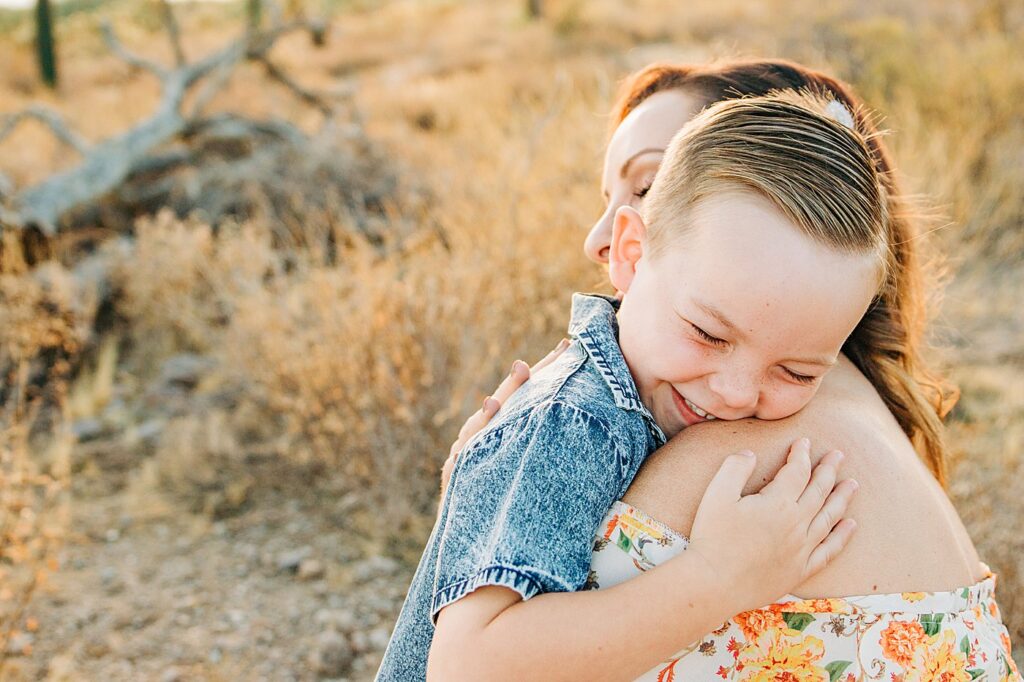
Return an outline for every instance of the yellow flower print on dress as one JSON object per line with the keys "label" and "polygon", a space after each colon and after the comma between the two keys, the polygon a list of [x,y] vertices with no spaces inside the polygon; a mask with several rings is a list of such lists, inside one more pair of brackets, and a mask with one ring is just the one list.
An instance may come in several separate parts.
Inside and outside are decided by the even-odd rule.
{"label": "yellow flower print on dress", "polygon": [[927,644],[917,647],[908,667],[904,682],[930,682],[934,680],[945,682],[970,682],[971,676],[967,671],[966,655],[958,648],[953,630],[945,630],[930,638]]}
{"label": "yellow flower print on dress", "polygon": [[773,682],[784,679],[788,682],[828,682],[830,678],[828,671],[815,664],[824,657],[825,650],[823,641],[815,636],[804,635],[801,631],[785,628],[773,628],[762,633],[752,645],[741,650],[737,659],[735,669],[743,675],[740,679],[744,682]]}

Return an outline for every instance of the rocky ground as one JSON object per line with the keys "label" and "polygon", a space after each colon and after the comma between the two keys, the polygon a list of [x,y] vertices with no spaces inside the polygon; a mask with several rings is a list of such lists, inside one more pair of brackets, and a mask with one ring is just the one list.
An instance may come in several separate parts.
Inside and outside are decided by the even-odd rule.
{"label": "rocky ground", "polygon": [[321,678],[371,680],[411,575],[397,561],[379,556],[368,557],[352,550],[342,519],[350,512],[352,498],[303,502],[273,490],[230,519],[213,521],[171,508],[139,519],[128,512],[130,491],[121,491],[103,499],[75,501],[76,534],[60,554],[60,568],[49,588],[35,600],[30,612],[42,625],[35,634],[22,634],[10,647],[19,651],[31,643],[31,655],[11,659],[9,673],[16,679],[192,680],[197,679],[305,680]]}
{"label": "rocky ground", "polygon": [[[58,556],[58,569],[32,602],[26,615],[39,625],[35,632],[24,630],[9,643],[8,662],[0,677],[18,680],[261,680],[372,680],[414,567],[387,557],[388,534],[375,525],[376,514],[357,492],[345,491],[320,467],[303,467],[269,456],[246,456],[246,476],[238,476],[238,462],[200,490],[168,478],[158,456],[147,450],[146,439],[163,430],[166,419],[152,415],[126,430],[114,429],[117,413],[132,412],[115,399],[100,418],[74,424],[81,443],[75,447],[68,528],[72,529]],[[159,410],[166,413],[178,399],[189,400],[187,374],[207,366],[197,357],[174,357],[146,393],[163,392]],[[240,478],[247,482],[241,489],[231,485]]]}

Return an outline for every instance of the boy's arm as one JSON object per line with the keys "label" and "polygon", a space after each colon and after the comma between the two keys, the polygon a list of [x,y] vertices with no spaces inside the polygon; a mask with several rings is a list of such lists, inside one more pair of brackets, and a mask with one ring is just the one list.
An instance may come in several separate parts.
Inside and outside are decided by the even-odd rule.
{"label": "boy's arm", "polygon": [[798,440],[779,476],[759,493],[741,498],[741,491],[754,467],[754,456],[734,455],[727,459],[706,492],[686,551],[662,565],[606,590],[569,593],[545,593],[524,601],[513,590],[492,586],[480,588],[440,611],[428,663],[428,680],[497,679],[633,679],[713,629],[738,612],[768,603],[822,568],[845,545],[854,527],[852,520],[837,524],[856,486],[844,482],[833,490],[840,453],[827,454],[811,476],[807,442]]}

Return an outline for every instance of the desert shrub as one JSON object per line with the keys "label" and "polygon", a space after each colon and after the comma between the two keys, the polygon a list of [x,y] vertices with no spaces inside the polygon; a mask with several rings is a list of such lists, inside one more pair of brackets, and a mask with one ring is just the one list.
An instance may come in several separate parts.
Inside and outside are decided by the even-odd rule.
{"label": "desert shrub", "polygon": [[31,644],[19,644],[20,629],[37,627],[33,619],[26,617],[25,610],[33,594],[45,581],[48,574],[57,569],[56,551],[66,529],[68,462],[71,441],[65,428],[65,389],[72,356],[78,351],[81,333],[68,298],[62,297],[61,272],[55,271],[35,279],[7,272],[0,275],[0,368],[3,372],[0,384],[0,677],[13,647],[21,653]]}

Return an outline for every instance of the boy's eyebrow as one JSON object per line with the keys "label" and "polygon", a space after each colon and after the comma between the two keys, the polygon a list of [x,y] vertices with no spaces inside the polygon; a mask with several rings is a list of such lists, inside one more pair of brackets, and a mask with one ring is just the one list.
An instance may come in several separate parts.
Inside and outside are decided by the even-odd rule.
{"label": "boy's eyebrow", "polygon": [[622,166],[620,172],[620,177],[625,179],[628,174],[630,166],[634,160],[643,155],[650,153],[664,153],[666,149],[660,148],[646,148],[637,152],[627,159]]}
{"label": "boy's eyebrow", "polygon": [[738,336],[742,337],[743,334],[738,327],[734,324],[719,310],[710,304],[694,299],[693,300],[694,304],[707,314],[716,319],[719,323]]}
{"label": "boy's eyebrow", "polygon": [[[710,304],[694,299],[693,300],[694,304],[707,314],[714,318],[726,328],[742,339],[744,333],[734,324],[719,310]],[[837,359],[826,356],[815,356],[804,358],[789,358],[789,361],[805,364],[811,364],[829,367],[835,365]]]}

